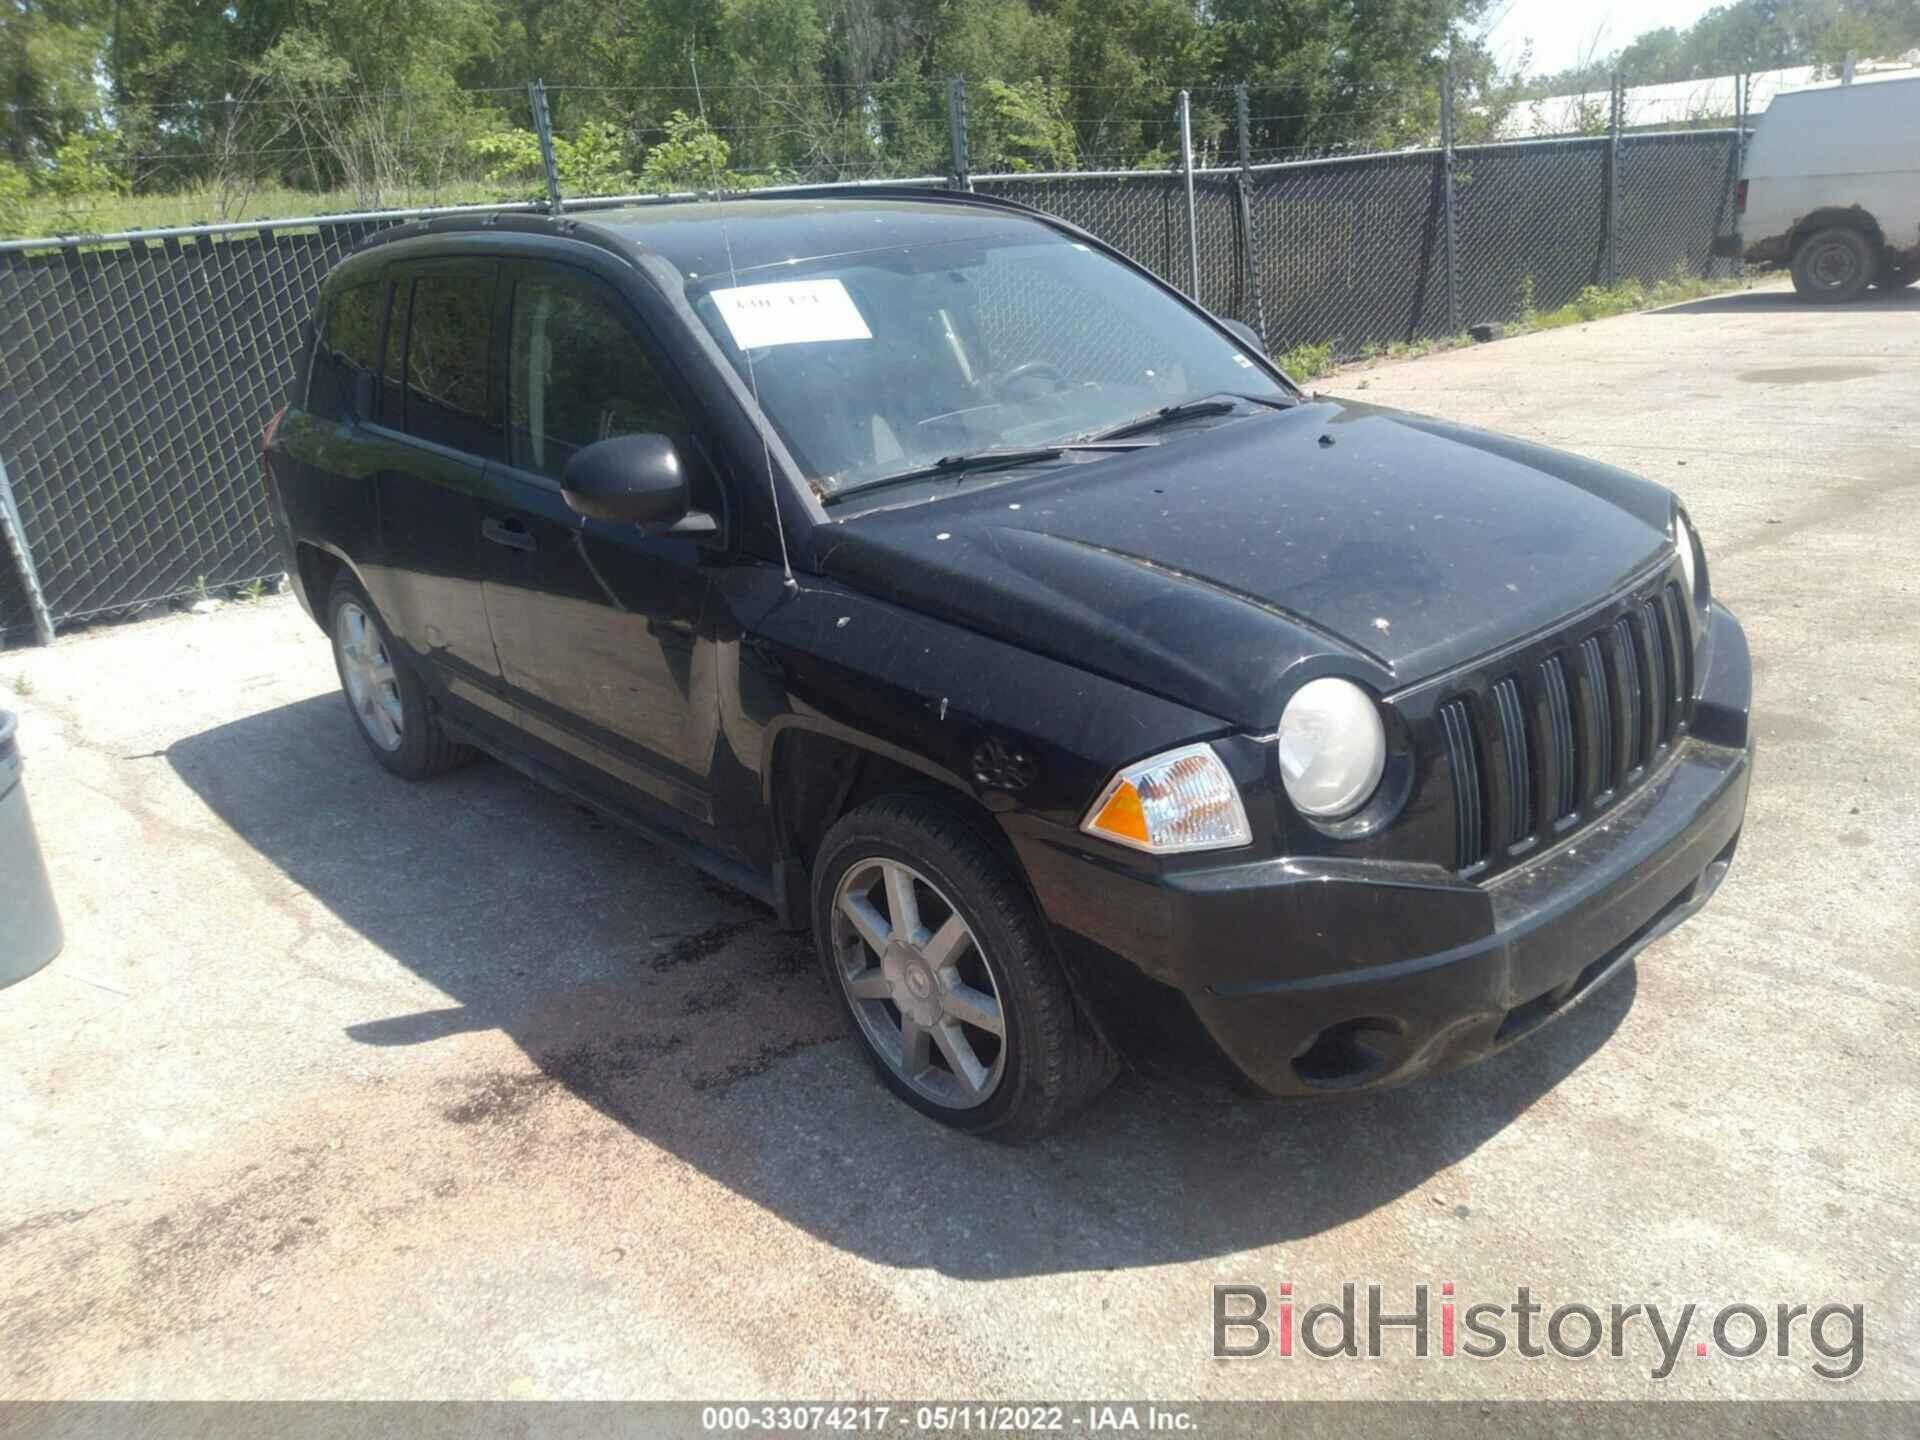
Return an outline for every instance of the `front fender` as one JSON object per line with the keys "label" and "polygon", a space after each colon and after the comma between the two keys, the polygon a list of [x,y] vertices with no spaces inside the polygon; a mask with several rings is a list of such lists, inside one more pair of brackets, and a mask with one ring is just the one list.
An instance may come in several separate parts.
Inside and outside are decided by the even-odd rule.
{"label": "front fender", "polygon": [[756,766],[764,800],[771,785],[775,748],[784,734],[796,728],[822,733],[886,756],[965,793],[999,816],[1022,814],[1071,828],[1116,768],[1133,760],[1231,729],[1224,721],[1008,644],[810,577],[772,602],[744,635],[741,665],[759,670],[754,684],[741,686],[762,696]]}

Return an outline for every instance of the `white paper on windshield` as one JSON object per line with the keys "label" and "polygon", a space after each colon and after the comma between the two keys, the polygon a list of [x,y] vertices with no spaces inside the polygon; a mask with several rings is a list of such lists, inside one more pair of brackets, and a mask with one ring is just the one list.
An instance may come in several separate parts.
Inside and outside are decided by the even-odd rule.
{"label": "white paper on windshield", "polygon": [[836,279],[763,284],[713,290],[711,294],[736,343],[745,350],[797,343],[872,339],[871,333],[842,282]]}

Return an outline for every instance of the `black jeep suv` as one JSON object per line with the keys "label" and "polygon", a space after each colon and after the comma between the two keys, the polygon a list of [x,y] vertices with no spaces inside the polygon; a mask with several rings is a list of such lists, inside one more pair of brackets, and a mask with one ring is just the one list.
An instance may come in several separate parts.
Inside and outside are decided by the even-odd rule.
{"label": "black jeep suv", "polygon": [[270,503],[299,596],[332,638],[349,706],[376,760],[406,779],[433,775],[483,750],[673,847],[813,933],[826,973],[888,1086],[946,1123],[1009,1137],[1043,1133],[1102,1087],[1142,1024],[1201,1036],[1262,1090],[1293,1096],[1395,1083],[1493,1051],[1568,1009],[1707,900],[1733,858],[1750,779],[1750,665],[1742,628],[1711,598],[1701,546],[1669,491],[1608,467],[1463,426],[1302,394],[1251,342],[1087,234],[1024,208],[951,194],[868,194],[652,204],[575,219],[442,219],[384,233],[327,278],[291,400],[264,437]]}

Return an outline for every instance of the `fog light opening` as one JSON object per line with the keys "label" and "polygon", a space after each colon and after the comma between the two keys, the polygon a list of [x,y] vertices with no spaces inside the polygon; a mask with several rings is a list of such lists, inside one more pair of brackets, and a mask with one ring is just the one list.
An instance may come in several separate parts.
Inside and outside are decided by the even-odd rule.
{"label": "fog light opening", "polygon": [[1393,1065],[1404,1025],[1388,1017],[1362,1017],[1337,1023],[1319,1032],[1293,1059],[1293,1069],[1302,1082],[1314,1088],[1337,1089],[1363,1084],[1379,1077]]}

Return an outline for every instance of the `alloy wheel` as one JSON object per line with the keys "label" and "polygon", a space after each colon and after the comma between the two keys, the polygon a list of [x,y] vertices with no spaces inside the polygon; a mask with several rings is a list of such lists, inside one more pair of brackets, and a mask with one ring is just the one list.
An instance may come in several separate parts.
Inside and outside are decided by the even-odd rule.
{"label": "alloy wheel", "polygon": [[360,606],[348,600],[339,605],[335,620],[335,641],[343,681],[352,708],[371,741],[389,753],[398,749],[404,736],[404,712],[395,668],[377,626]]}
{"label": "alloy wheel", "polygon": [[1004,1075],[1008,1040],[1000,989],[974,933],[951,900],[921,874],[895,859],[877,857],[854,863],[842,878],[834,899],[831,940],[835,971],[866,1037],[896,1075],[925,1099],[949,1109],[970,1109],[987,1101]]}

